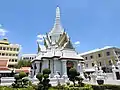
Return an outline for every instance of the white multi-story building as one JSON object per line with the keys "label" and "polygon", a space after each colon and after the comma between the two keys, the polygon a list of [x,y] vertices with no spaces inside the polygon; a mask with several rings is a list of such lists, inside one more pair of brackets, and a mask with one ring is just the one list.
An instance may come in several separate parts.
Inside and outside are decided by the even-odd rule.
{"label": "white multi-story building", "polygon": [[8,40],[4,38],[3,40],[0,40],[0,58],[8,58],[9,62],[8,60],[8,67],[14,67],[14,64],[15,66],[18,62],[19,54],[20,49],[20,45],[18,44],[11,44]]}
{"label": "white multi-story building", "polygon": [[84,58],[85,62],[85,71],[88,72],[92,71],[93,70],[94,72],[94,65],[97,64],[97,66],[101,66],[105,73],[106,72],[112,72],[112,64],[116,65],[118,60],[120,59],[120,48],[111,46],[106,46],[106,47],[93,50],[83,53],[80,54],[80,56],[82,56]]}
{"label": "white multi-story building", "polygon": [[37,54],[23,54],[21,57],[22,60],[32,60],[36,58]]}

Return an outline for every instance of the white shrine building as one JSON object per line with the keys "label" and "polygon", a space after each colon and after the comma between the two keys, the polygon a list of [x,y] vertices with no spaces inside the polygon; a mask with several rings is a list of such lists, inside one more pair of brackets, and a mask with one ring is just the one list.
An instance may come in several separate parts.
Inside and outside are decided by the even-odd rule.
{"label": "white shrine building", "polygon": [[58,6],[56,9],[56,16],[54,25],[51,31],[46,34],[46,37],[44,37],[44,45],[46,49],[45,51],[42,51],[38,43],[38,53],[35,59],[32,60],[31,75],[31,77],[34,77],[37,73],[41,72],[42,74],[42,70],[46,68],[49,68],[51,71],[51,75],[49,76],[54,77],[58,71],[59,74],[61,78],[62,77],[64,76],[67,77],[68,72],[69,74],[69,69],[72,67],[76,68],[77,70],[82,72],[81,68],[80,68],[82,64],[83,60],[83,58],[79,56],[72,44],[69,37],[62,27],[60,21],[60,9]]}

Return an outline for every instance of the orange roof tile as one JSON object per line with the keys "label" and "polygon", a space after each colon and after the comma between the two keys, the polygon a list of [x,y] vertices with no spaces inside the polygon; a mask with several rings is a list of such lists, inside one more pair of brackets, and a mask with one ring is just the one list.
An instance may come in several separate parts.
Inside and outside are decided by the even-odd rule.
{"label": "orange roof tile", "polygon": [[5,67],[0,67],[0,70],[11,70],[9,68]]}
{"label": "orange roof tile", "polygon": [[22,71],[26,73],[29,73],[29,70],[28,70],[16,69],[15,72],[18,73]]}

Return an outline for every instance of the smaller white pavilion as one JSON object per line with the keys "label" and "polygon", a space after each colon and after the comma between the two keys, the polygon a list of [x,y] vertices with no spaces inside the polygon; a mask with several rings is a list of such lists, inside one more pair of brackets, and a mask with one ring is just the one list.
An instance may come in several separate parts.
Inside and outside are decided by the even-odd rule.
{"label": "smaller white pavilion", "polygon": [[45,37],[44,38],[44,45],[46,49],[45,51],[42,51],[39,44],[38,45],[38,53],[35,59],[33,60],[32,61],[31,73],[31,77],[34,77],[37,73],[41,72],[42,74],[42,70],[46,68],[49,68],[51,71],[51,78],[55,76],[57,72],[60,76],[61,77],[67,77],[67,76],[69,73],[69,69],[72,67],[76,68],[78,71],[82,72],[82,68],[81,67],[82,63],[80,62],[83,62],[83,58],[79,56],[72,44],[70,39],[66,32],[65,32],[63,27],[62,26],[60,22],[60,9],[58,6],[56,9],[56,16],[54,25],[51,31],[45,35],[47,36]]}

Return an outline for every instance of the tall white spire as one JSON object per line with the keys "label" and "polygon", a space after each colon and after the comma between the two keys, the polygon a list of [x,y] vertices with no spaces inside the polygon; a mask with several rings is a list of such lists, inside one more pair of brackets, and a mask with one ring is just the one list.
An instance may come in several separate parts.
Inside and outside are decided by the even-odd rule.
{"label": "tall white spire", "polygon": [[61,25],[60,18],[60,9],[57,5],[56,12],[55,22],[54,25],[50,33],[51,34],[59,34],[63,33],[63,29]]}
{"label": "tall white spire", "polygon": [[56,13],[55,24],[59,25],[60,23],[60,8],[58,6],[56,9]]}

